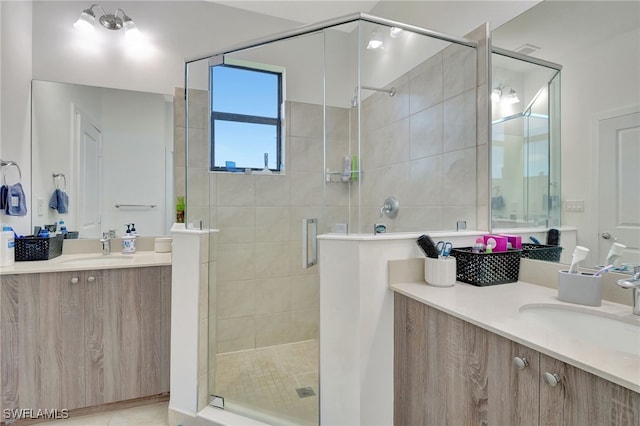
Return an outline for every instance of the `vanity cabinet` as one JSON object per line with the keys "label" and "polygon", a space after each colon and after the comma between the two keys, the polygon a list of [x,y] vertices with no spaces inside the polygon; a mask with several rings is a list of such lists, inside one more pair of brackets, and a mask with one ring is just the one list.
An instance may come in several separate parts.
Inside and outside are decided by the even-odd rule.
{"label": "vanity cabinet", "polygon": [[29,274],[3,275],[0,289],[1,333],[2,408],[80,408],[164,393],[169,391],[169,367],[171,266]]}
{"label": "vanity cabinet", "polygon": [[[394,425],[455,425],[462,424],[515,425],[592,425],[600,424],[640,425],[640,394],[620,386],[502,337],[400,294],[395,293],[394,350]],[[545,373],[555,374],[560,381],[555,387],[545,384]],[[521,370],[513,363],[516,356],[520,364]]]}

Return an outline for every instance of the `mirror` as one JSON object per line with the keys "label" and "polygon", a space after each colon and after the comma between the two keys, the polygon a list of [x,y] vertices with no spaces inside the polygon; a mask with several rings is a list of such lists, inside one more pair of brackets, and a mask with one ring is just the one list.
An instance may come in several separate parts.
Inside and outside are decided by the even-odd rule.
{"label": "mirror", "polygon": [[[80,238],[100,238],[103,232],[114,229],[119,237],[123,234],[127,224],[134,223],[137,233],[142,236],[167,235],[172,222],[173,190],[172,180],[173,114],[173,96],[166,95],[34,80],[32,84],[32,226],[42,226],[63,220],[68,230],[78,232]],[[67,195],[60,197],[60,190]]]}
{"label": "mirror", "polygon": [[[603,265],[615,237],[628,247],[620,261],[624,263],[640,264],[640,211],[636,187],[629,197],[619,182],[606,183],[603,179],[609,176],[629,176],[620,182],[638,182],[637,162],[634,170],[615,173],[616,165],[613,158],[608,164],[604,154],[615,152],[614,138],[603,138],[602,122],[624,116],[639,115],[640,103],[638,80],[639,65],[640,7],[639,2],[556,2],[544,1],[492,32],[493,46],[514,51],[526,49],[528,55],[562,65],[562,194],[564,201],[562,212],[562,224],[577,227],[578,244],[590,248],[590,254],[583,265]],[[621,219],[607,226],[602,220],[608,218]],[[608,200],[604,195],[623,194],[626,196]],[[625,214],[611,214],[612,210],[618,210]],[[606,188],[604,193],[598,193],[598,188]],[[603,148],[607,142],[611,143],[608,148]],[[631,154],[621,158],[634,158]]]}

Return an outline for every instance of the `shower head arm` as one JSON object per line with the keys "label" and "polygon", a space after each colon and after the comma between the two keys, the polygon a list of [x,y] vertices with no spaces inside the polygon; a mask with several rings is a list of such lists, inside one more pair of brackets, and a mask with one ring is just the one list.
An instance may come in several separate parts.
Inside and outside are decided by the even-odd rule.
{"label": "shower head arm", "polygon": [[392,87],[388,89],[384,88],[377,88],[375,87],[362,85],[360,88],[366,90],[376,91],[390,93],[388,94],[392,97],[394,96],[396,92],[396,88]]}

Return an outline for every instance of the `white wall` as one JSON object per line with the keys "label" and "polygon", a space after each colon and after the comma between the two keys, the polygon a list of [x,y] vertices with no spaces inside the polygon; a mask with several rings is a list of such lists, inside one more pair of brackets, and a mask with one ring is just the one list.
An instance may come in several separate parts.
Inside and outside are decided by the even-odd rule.
{"label": "white wall", "polygon": [[[0,1],[1,18],[0,31],[0,55],[1,59],[0,76],[1,97],[0,102],[0,130],[0,157],[4,160],[12,160],[18,162],[22,171],[22,185],[27,193],[30,187],[30,87],[32,64],[30,49],[32,40],[31,27],[31,18],[32,6],[30,2],[12,2]],[[10,224],[19,233],[27,233],[30,227],[30,212],[25,216],[12,216],[0,215],[0,221]]]}
{"label": "white wall", "polygon": [[595,257],[598,244],[598,217],[597,170],[597,132],[594,128],[600,114],[640,105],[640,62],[637,55],[640,50],[640,29],[635,29],[606,40],[574,51],[569,55],[555,60],[563,65],[562,76],[562,200],[585,200],[585,213],[563,212],[562,224],[578,227],[578,244],[592,249],[591,257],[584,264],[596,264],[602,261],[603,254]]}
{"label": "white wall", "polygon": [[[149,93],[102,89],[103,156],[103,171],[105,178],[103,182],[103,229],[116,229],[118,236],[125,232],[124,223],[136,223],[136,229],[140,235],[167,235],[170,224],[164,223],[165,204],[174,202],[165,191],[165,181],[170,178],[166,174],[173,171],[165,166],[165,148],[167,144],[166,138],[173,140],[173,134],[166,134],[166,123],[174,121],[172,116],[167,117],[164,96]],[[115,203],[128,204],[157,205],[155,208],[115,208]]]}

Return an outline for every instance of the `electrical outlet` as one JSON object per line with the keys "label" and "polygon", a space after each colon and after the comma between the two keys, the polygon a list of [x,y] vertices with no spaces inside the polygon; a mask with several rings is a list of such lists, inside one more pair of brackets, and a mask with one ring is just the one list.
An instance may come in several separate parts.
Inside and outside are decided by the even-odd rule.
{"label": "electrical outlet", "polygon": [[43,216],[44,214],[45,200],[41,198],[38,198],[37,201],[37,215],[39,216]]}
{"label": "electrical outlet", "polygon": [[584,200],[568,200],[565,202],[566,206],[566,211],[571,212],[584,212],[585,207],[584,204]]}

